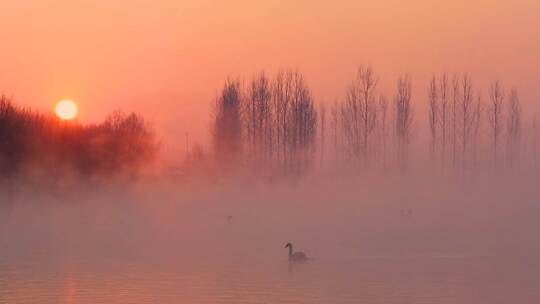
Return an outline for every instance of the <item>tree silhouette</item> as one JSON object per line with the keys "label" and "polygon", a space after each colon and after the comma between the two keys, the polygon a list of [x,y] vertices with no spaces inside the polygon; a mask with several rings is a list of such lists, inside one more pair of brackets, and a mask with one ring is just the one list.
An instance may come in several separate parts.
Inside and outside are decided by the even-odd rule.
{"label": "tree silhouette", "polygon": [[507,126],[507,159],[510,164],[513,164],[520,151],[520,147],[522,124],[522,118],[521,120],[522,111],[520,102],[517,91],[515,89],[511,90],[508,102],[507,119],[506,128]]}
{"label": "tree silhouette", "polygon": [[498,166],[498,148],[501,135],[503,128],[504,94],[504,89],[500,82],[497,80],[490,86],[489,93],[490,101],[488,109],[488,119],[490,126],[492,142],[492,146],[494,167],[497,168]]}
{"label": "tree silhouette", "polygon": [[242,98],[242,93],[239,81],[228,80],[225,84],[220,95],[217,99],[214,106],[213,135],[213,148],[214,154],[220,165],[230,165],[239,160],[240,154],[242,150],[242,118],[241,114]]}
{"label": "tree silhouette", "polygon": [[412,129],[412,124],[414,115],[414,111],[411,103],[412,87],[410,79],[408,75],[400,77],[397,82],[397,91],[394,98],[395,116],[395,126],[397,141],[397,152],[398,166],[403,169],[406,165],[408,158],[408,151]]}

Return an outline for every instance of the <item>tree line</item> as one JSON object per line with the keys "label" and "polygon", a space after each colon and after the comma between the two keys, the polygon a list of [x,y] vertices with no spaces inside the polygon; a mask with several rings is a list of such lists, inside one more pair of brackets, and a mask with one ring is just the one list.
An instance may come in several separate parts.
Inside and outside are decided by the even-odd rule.
{"label": "tree line", "polygon": [[[468,173],[483,168],[511,168],[524,161],[531,161],[536,166],[538,162],[538,138],[537,121],[535,116],[525,123],[521,101],[516,89],[506,90],[501,81],[494,81],[487,89],[487,95],[483,97],[481,89],[474,87],[472,78],[466,73],[433,75],[424,92],[412,93],[412,79],[405,73],[396,80],[394,92],[383,92],[378,88],[379,78],[370,66],[360,66],[355,76],[344,93],[344,97],[330,104],[320,103],[316,106],[312,93],[299,70],[288,69],[280,71],[272,78],[263,72],[245,83],[238,80],[227,80],[214,104],[212,116],[212,151],[218,164],[251,168],[258,172],[288,173],[301,174],[314,167],[318,158],[321,165],[334,169],[361,172],[367,170],[404,170],[411,166],[411,151],[428,156],[434,173],[449,174],[457,172]],[[422,124],[429,135],[429,147],[424,149],[413,141],[421,131]],[[425,120],[416,116],[418,100],[427,100]]]}
{"label": "tree line", "polygon": [[[298,176],[317,168],[358,173],[370,170],[406,170],[416,165],[412,159],[428,158],[433,172],[444,175],[458,172],[467,173],[489,168],[497,170],[525,165],[529,168],[538,166],[538,125],[535,116],[525,117],[517,89],[507,90],[502,82],[494,80],[484,92],[475,85],[469,74],[433,74],[424,92],[413,92],[411,78],[406,74],[399,76],[391,92],[385,92],[379,88],[379,77],[370,66],[360,66],[341,98],[332,103],[316,102],[312,92],[302,74],[297,69],[284,69],[273,75],[261,72],[246,82],[235,79],[227,79],[213,104],[211,115],[211,158],[207,157],[201,145],[193,146],[183,167],[194,173],[202,162],[207,169],[225,172],[240,169],[271,176],[293,175]],[[0,177],[13,177],[32,170],[56,174],[69,171],[84,177],[112,175],[120,172],[134,174],[154,159],[159,153],[155,133],[141,115],[115,112],[98,124],[82,125],[75,121],[63,121],[52,115],[47,115],[15,105],[10,98],[2,95],[0,99]],[[424,146],[418,134],[426,134],[429,144]],[[426,115],[418,117],[420,103]]]}
{"label": "tree line", "polygon": [[428,95],[429,120],[432,158],[442,172],[450,168],[458,168],[463,172],[472,171],[480,167],[489,167],[496,170],[503,167],[512,168],[520,164],[531,164],[536,167],[538,163],[538,133],[536,115],[531,116],[529,121],[525,121],[521,102],[517,89],[507,90],[499,80],[492,81],[487,90],[487,96],[483,96],[480,89],[474,87],[472,79],[468,74],[458,75],[441,74],[433,76],[429,84]]}
{"label": "tree line", "polygon": [[302,75],[296,70],[281,70],[275,77],[271,78],[263,72],[256,76],[244,87],[239,80],[227,80],[214,105],[212,117],[212,140],[214,155],[220,164],[235,165],[243,163],[259,171],[301,174],[309,167],[313,160],[315,153],[315,144],[317,128],[317,113],[311,91],[308,87]]}
{"label": "tree line", "polygon": [[136,174],[138,170],[155,157],[158,147],[153,130],[140,115],[115,112],[107,117],[105,121],[99,124],[83,125],[73,121],[63,121],[52,115],[48,115],[15,105],[10,98],[0,95],[0,178],[20,177],[40,172],[49,178],[56,176],[74,175],[84,178],[122,174],[126,173],[131,175]]}

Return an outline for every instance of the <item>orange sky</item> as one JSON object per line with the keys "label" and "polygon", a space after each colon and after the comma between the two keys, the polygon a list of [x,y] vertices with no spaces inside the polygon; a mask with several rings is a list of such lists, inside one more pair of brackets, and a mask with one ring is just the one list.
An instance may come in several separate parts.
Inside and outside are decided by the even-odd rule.
{"label": "orange sky", "polygon": [[432,72],[449,71],[469,71],[477,85],[485,91],[487,82],[498,77],[509,87],[518,87],[523,102],[531,113],[540,109],[540,0],[460,0],[448,1],[426,0],[405,1],[401,0],[374,1],[348,0],[322,1],[282,1],[134,0],[130,1],[110,0],[18,0],[0,2],[0,91],[15,97],[17,102],[48,111],[54,102],[63,98],[71,98],[79,104],[81,120],[85,122],[100,121],[103,115],[115,109],[143,112],[166,139],[165,149],[178,149],[168,139],[182,136],[187,131],[204,141],[208,128],[207,109],[227,75],[251,75],[263,68],[272,72],[286,66],[298,67],[305,75],[318,101],[332,101],[343,96],[344,89],[352,78],[358,63],[370,63],[381,77],[381,88],[392,88],[399,73],[408,72],[413,76],[414,93],[419,103],[425,102],[427,80]]}

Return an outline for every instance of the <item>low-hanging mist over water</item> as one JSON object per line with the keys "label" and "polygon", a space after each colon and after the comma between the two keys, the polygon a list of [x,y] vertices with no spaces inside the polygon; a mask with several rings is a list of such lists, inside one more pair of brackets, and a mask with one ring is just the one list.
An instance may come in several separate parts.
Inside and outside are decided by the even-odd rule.
{"label": "low-hanging mist over water", "polygon": [[419,0],[257,1],[235,0],[148,0],[126,1],[19,0],[0,3],[0,304],[186,303],[395,304],[540,304],[540,187],[540,88],[538,84],[540,65],[540,0]]}
{"label": "low-hanging mist over water", "polygon": [[516,90],[507,93],[499,81],[492,82],[487,100],[483,102],[467,74],[434,76],[428,87],[428,116],[418,116],[410,76],[399,77],[392,100],[376,89],[377,79],[371,67],[361,67],[345,98],[329,106],[319,105],[299,70],[287,69],[270,76],[262,72],[246,84],[229,79],[218,94],[209,117],[211,141],[206,146],[186,140],[183,155],[169,155],[161,150],[162,142],[154,127],[140,115],[115,112],[98,125],[67,121],[22,107],[3,95],[0,104],[0,303],[491,303],[536,303],[540,298],[536,284],[540,278],[540,246],[536,239],[540,213],[538,181],[538,133],[535,116],[525,115]]}
{"label": "low-hanging mist over water", "polygon": [[[430,176],[412,175],[407,177],[375,176],[350,180],[332,177],[311,177],[292,185],[288,183],[269,184],[239,179],[221,183],[203,183],[180,186],[170,181],[141,181],[135,186],[97,187],[76,186],[61,193],[7,193],[2,196],[0,235],[0,303],[97,303],[161,303],[165,302],[210,303],[496,303],[520,302],[533,303],[540,297],[535,283],[540,279],[539,247],[535,234],[540,208],[536,200],[539,194],[533,178],[501,176],[484,176],[466,184],[459,180],[433,180]],[[289,263],[284,245],[292,241],[295,250],[304,251],[310,259],[304,263]]]}

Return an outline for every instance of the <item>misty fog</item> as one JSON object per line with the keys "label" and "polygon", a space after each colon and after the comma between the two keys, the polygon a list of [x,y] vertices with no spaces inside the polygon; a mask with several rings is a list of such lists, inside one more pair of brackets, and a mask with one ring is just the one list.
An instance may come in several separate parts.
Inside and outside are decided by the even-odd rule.
{"label": "misty fog", "polygon": [[16,105],[11,98],[0,98],[0,303],[362,303],[536,303],[540,296],[535,285],[540,277],[540,246],[536,237],[540,212],[538,181],[538,133],[535,116],[522,109],[517,90],[505,90],[500,81],[494,81],[483,96],[467,74],[434,75],[427,88],[428,105],[419,105],[408,74],[399,77],[393,93],[377,89],[378,77],[371,67],[361,66],[343,98],[331,104],[318,104],[301,72],[289,68],[272,75],[262,72],[250,80],[226,79],[208,114],[211,142],[202,145],[199,138],[178,138],[176,144],[185,140],[185,150],[177,154],[162,150],[164,140],[140,114],[115,112],[96,125],[63,120]]}
{"label": "misty fog", "polygon": [[[0,245],[2,249],[0,284],[0,299],[15,299],[16,303],[47,294],[50,303],[91,303],[94,296],[98,301],[127,302],[177,301],[198,302],[308,302],[355,303],[362,299],[371,303],[419,303],[430,291],[439,303],[503,303],[520,297],[529,304],[539,296],[533,287],[540,275],[537,257],[540,249],[536,237],[540,208],[537,201],[536,172],[518,175],[484,175],[466,183],[461,179],[436,180],[429,174],[374,175],[363,178],[346,178],[342,176],[310,176],[301,181],[268,183],[239,178],[218,182],[188,182],[182,185],[166,178],[141,180],[135,184],[99,185],[92,187],[74,184],[60,192],[2,191]],[[286,241],[307,253],[310,261],[296,265],[287,263]],[[432,290],[433,279],[443,280],[444,292]],[[367,282],[382,285],[375,289],[363,285]],[[422,280],[416,283],[423,287],[409,285],[408,280]],[[489,281],[491,275],[503,276],[493,282]],[[65,291],[64,284],[72,284],[71,289]],[[282,290],[271,284],[285,284]],[[220,297],[230,293],[231,299]],[[237,286],[250,283],[253,287]]]}
{"label": "misty fog", "polygon": [[480,304],[540,304],[540,186],[540,86],[539,0],[293,1],[203,0],[71,1],[19,0],[0,3],[0,304],[112,303],[333,304]]}

